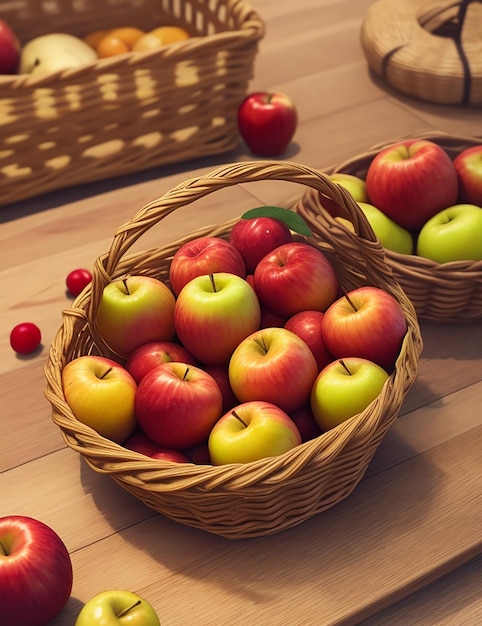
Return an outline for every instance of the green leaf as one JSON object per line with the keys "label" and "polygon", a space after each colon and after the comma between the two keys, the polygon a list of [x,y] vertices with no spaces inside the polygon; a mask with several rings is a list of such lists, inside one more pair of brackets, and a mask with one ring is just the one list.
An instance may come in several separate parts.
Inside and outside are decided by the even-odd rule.
{"label": "green leaf", "polygon": [[303,218],[296,212],[282,207],[274,206],[262,206],[246,211],[241,217],[241,219],[251,219],[257,217],[270,217],[283,222],[292,230],[302,235],[310,237],[313,233]]}

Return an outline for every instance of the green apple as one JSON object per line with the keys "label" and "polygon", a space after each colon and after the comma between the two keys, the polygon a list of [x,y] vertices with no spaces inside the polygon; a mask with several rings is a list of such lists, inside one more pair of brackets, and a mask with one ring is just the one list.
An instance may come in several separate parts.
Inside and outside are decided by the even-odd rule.
{"label": "green apple", "polygon": [[153,607],[145,600],[136,594],[129,591],[119,590],[111,590],[100,593],[95,596],[85,604],[78,615],[74,626],[160,626],[160,621]]}
{"label": "green apple", "polygon": [[441,263],[464,260],[478,261],[482,260],[482,208],[471,204],[457,204],[442,210],[426,222],[420,230],[417,242],[417,255]]}
{"label": "green apple", "polygon": [[398,224],[373,205],[365,202],[357,202],[365,216],[376,236],[384,248],[388,249],[401,254],[412,254],[413,250],[413,241],[411,233],[406,229]]}
{"label": "green apple", "polygon": [[331,362],[318,375],[313,385],[311,393],[310,404],[313,415],[320,428],[324,431],[330,430],[346,420],[363,411],[380,393],[388,377],[388,373],[382,368],[373,362],[359,357],[349,357]]}
{"label": "green apple", "polygon": [[[330,180],[347,190],[356,202],[368,202],[369,200],[366,190],[366,183],[362,178],[351,174],[341,172],[337,172],[329,175]],[[346,216],[342,207],[332,199],[325,196],[320,196],[321,203],[331,216],[334,217],[340,216],[346,218]]]}
{"label": "green apple", "polygon": [[62,371],[62,382],[65,399],[76,418],[81,422],[89,426],[101,435],[118,443],[122,443],[133,431],[137,422],[135,414],[135,399],[137,388],[135,381],[125,368],[112,360],[97,355],[85,355],[76,358],[65,365]]}

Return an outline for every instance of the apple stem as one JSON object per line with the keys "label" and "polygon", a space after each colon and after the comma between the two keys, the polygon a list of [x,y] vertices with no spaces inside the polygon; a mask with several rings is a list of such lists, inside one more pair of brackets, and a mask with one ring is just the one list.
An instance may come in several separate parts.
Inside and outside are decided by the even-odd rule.
{"label": "apple stem", "polygon": [[209,276],[210,281],[214,292],[217,292],[216,286],[214,278],[214,274],[212,273],[210,273]]}
{"label": "apple stem", "polygon": [[139,598],[135,603],[129,606],[124,609],[119,613],[117,615],[118,618],[122,617],[128,614],[132,609],[141,604],[141,600]]}
{"label": "apple stem", "polygon": [[8,556],[8,552],[6,548],[2,542],[0,542],[0,555],[7,556]]}
{"label": "apple stem", "polygon": [[183,376],[183,380],[186,380],[190,368],[188,366],[185,371]]}
{"label": "apple stem", "polygon": [[346,365],[345,363],[342,359],[338,361],[344,368],[349,375],[352,375],[351,371],[349,369]]}
{"label": "apple stem", "polygon": [[127,278],[123,278],[123,282],[126,292],[127,295],[130,295],[130,293],[127,283]]}
{"label": "apple stem", "polygon": [[232,410],[231,414],[246,428],[248,426],[236,412],[237,411]]}
{"label": "apple stem", "polygon": [[109,367],[102,375],[100,378],[101,380],[105,378],[112,370],[112,367]]}
{"label": "apple stem", "polygon": [[353,302],[348,295],[349,294],[344,294],[345,299],[346,299],[355,312],[358,311],[358,310],[354,304]]}

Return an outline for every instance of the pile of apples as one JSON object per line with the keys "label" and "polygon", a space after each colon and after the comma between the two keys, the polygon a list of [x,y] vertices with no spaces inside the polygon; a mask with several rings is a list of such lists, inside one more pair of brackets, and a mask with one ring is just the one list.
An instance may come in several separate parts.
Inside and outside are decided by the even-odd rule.
{"label": "pile of apples", "polygon": [[[330,178],[348,190],[360,207],[382,245],[387,249],[405,255],[415,254],[439,263],[455,261],[482,261],[482,144],[469,147],[461,151],[453,159],[438,143],[425,139],[409,139],[391,144],[380,151],[369,164],[365,178],[342,172],[332,174]],[[321,197],[321,202],[331,215],[353,231],[353,225],[340,212],[340,207],[331,200]]]}
{"label": "pile of apples", "polygon": [[278,207],[260,207],[244,214],[233,226],[228,237],[201,236],[184,243],[172,257],[166,282],[147,275],[128,275],[105,285],[95,320],[100,336],[117,358],[94,355],[79,356],[66,364],[62,371],[63,394],[75,417],[101,434],[127,448],[157,459],[205,464],[246,463],[281,454],[363,411],[380,393],[397,360],[408,327],[401,305],[392,295],[375,286],[363,286],[342,294],[336,272],[326,255],[288,225],[288,215],[297,215],[292,211]]}

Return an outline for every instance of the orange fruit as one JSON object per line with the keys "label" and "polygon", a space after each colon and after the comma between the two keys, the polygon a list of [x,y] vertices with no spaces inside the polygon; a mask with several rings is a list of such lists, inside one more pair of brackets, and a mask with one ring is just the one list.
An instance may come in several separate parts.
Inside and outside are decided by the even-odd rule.
{"label": "orange fruit", "polygon": [[96,30],[98,31],[93,31],[86,35],[83,39],[85,43],[86,43],[95,50],[96,50],[99,43],[110,31],[108,30]]}
{"label": "orange fruit", "polygon": [[180,27],[172,26],[161,26],[149,31],[149,35],[150,34],[154,35],[160,39],[162,45],[165,45],[185,40],[190,37],[189,33],[184,29]]}
{"label": "orange fruit", "polygon": [[119,55],[130,51],[130,47],[122,40],[118,37],[111,35],[113,34],[108,34],[103,38],[101,39],[97,46],[96,50],[99,58],[105,58]]}
{"label": "orange fruit", "polygon": [[136,27],[118,27],[120,28],[115,28],[110,31],[110,35],[117,37],[129,46],[131,50],[133,46],[146,32]]}
{"label": "orange fruit", "polygon": [[140,38],[132,47],[132,50],[142,52],[151,51],[160,48],[162,44],[159,38],[149,32]]}

